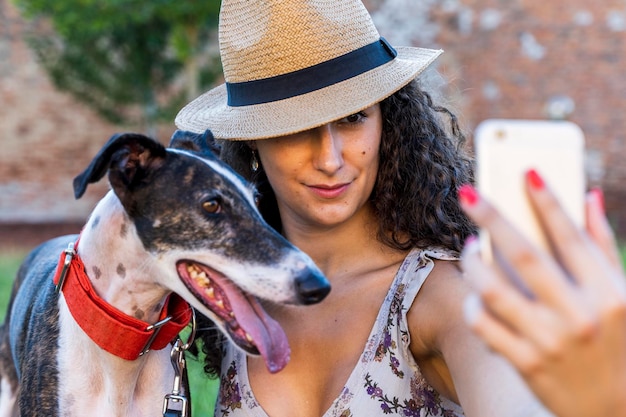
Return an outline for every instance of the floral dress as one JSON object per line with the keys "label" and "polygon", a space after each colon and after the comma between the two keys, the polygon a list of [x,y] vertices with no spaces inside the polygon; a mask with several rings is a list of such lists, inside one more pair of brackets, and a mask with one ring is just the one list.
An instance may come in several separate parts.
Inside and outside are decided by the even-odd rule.
{"label": "floral dress", "polygon": [[[410,339],[406,315],[418,292],[434,265],[433,259],[458,260],[447,251],[433,249],[421,250],[416,248],[409,253],[399,269],[380,310],[361,357],[340,394],[322,417],[352,417],[396,415],[422,417],[429,416],[458,417],[465,416],[460,406],[437,393],[424,379],[409,349]],[[214,416],[242,416],[269,417],[256,400],[249,384],[245,354],[229,343],[222,364],[221,383]]]}

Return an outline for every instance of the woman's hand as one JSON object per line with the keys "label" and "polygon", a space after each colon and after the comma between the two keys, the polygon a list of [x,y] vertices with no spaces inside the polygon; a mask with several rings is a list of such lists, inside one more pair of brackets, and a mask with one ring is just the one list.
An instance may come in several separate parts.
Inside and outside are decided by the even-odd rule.
{"label": "woman's hand", "polygon": [[612,232],[604,215],[602,195],[598,190],[589,193],[586,204],[587,231],[579,230],[563,211],[552,193],[535,171],[528,171],[527,180],[529,197],[554,248],[558,260],[529,243],[524,237],[469,185],[461,187],[459,194],[462,206],[468,215],[482,228],[488,231],[499,257],[497,264],[489,265],[480,259],[477,239],[469,238],[463,254],[463,265],[467,278],[478,292],[465,299],[466,318],[470,326],[490,347],[504,356],[517,368],[527,383],[548,408],[561,417],[626,416],[626,281]]}

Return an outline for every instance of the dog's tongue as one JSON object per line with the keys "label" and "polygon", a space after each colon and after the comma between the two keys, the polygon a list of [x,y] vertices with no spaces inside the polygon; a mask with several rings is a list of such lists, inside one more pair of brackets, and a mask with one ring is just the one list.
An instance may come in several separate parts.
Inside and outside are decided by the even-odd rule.
{"label": "dog's tongue", "polygon": [[276,373],[284,368],[290,359],[290,350],[286,336],[280,325],[272,318],[268,315],[255,297],[239,293],[235,298],[230,299],[233,311],[239,324],[252,338],[255,345],[264,359],[268,370],[272,373]]}

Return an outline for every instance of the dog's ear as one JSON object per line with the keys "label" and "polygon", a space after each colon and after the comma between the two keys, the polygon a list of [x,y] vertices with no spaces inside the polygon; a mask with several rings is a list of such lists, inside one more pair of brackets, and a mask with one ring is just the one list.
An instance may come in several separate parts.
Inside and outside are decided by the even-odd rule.
{"label": "dog's ear", "polygon": [[164,146],[155,140],[140,134],[130,133],[114,134],[94,158],[88,167],[73,180],[75,198],[80,198],[84,193],[89,183],[94,183],[98,181],[110,170],[110,179],[113,186],[120,185],[130,188],[137,184],[141,183],[148,173],[162,165],[166,155],[166,150]]}
{"label": "dog's ear", "polygon": [[172,136],[170,142],[169,147],[172,148],[192,151],[198,153],[206,158],[220,157],[221,146],[216,141],[211,131],[207,130],[202,134],[193,133],[188,131],[176,130]]}

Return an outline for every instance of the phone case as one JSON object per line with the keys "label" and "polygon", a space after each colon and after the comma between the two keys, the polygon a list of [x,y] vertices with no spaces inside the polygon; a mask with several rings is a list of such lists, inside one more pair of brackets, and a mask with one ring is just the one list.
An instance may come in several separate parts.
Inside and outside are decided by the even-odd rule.
{"label": "phone case", "polygon": [[[531,168],[537,170],[554,192],[567,213],[580,225],[584,226],[584,202],[585,184],[584,161],[584,136],[582,130],[574,123],[566,121],[491,119],[483,122],[476,129],[474,139],[477,166],[476,179],[478,189],[498,210],[522,231],[526,236],[545,250],[549,250],[549,244],[542,232],[540,225],[526,196],[524,175]],[[492,257],[488,234],[481,232],[481,239],[483,254],[488,260]]]}

